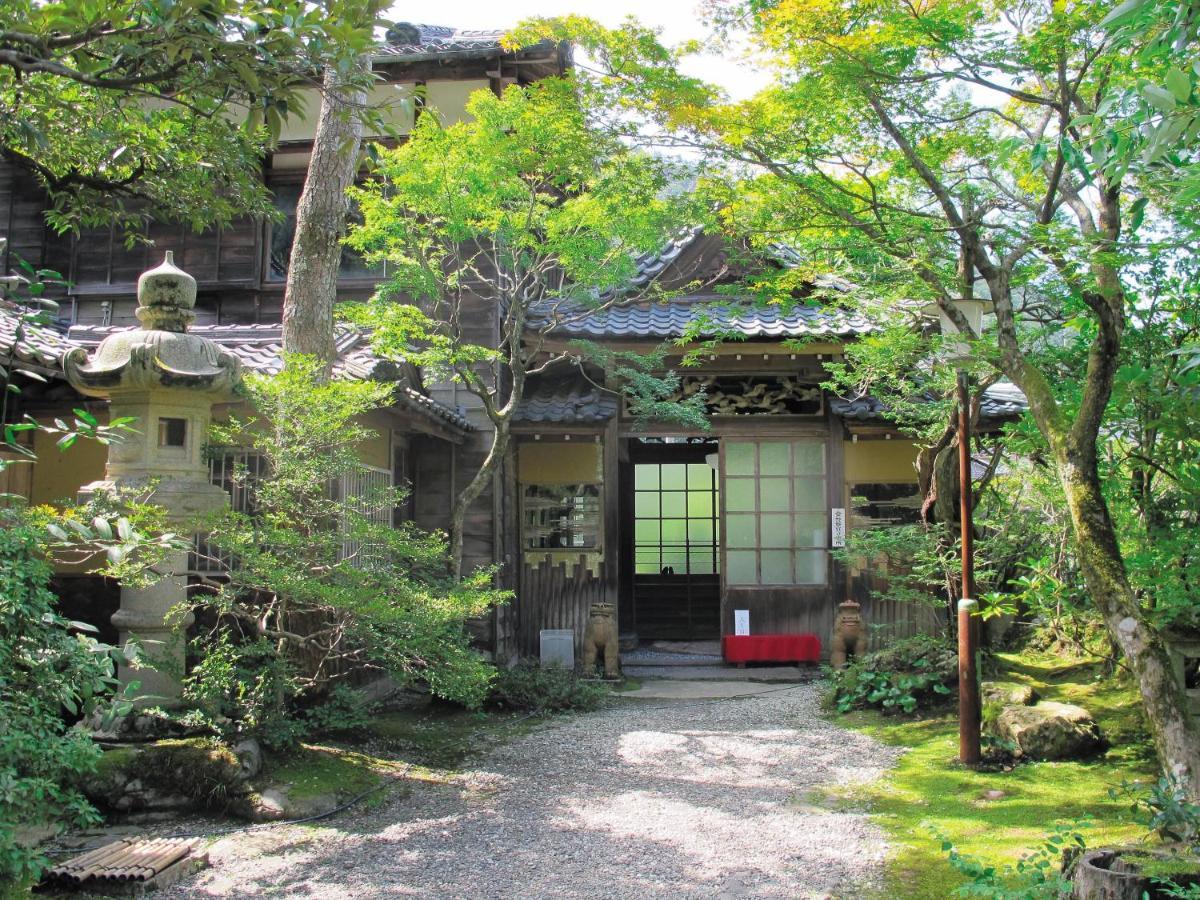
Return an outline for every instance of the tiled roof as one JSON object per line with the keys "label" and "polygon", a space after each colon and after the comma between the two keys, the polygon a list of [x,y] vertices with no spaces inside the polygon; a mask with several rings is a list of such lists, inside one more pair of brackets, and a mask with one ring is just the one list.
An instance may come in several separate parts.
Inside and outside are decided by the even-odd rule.
{"label": "tiled roof", "polygon": [[[694,322],[702,325],[701,334],[706,337],[731,332],[750,338],[823,338],[842,339],[860,336],[876,329],[866,317],[833,307],[812,306],[800,301],[785,311],[782,306],[737,299],[721,294],[693,294],[662,301],[622,302],[614,291],[600,296],[597,302],[612,304],[603,309],[591,312],[579,305],[547,303],[544,310],[531,316],[532,327],[544,327],[553,318],[560,322],[553,329],[555,333],[588,338],[614,338],[627,337],[674,338],[682,336]],[[636,258],[637,271],[620,293],[634,292],[661,278],[666,270],[694,247],[693,261],[704,252],[705,233],[700,226],[683,229],[659,251]],[[769,253],[783,267],[801,266],[803,259],[797,251],[780,243],[770,246]],[[854,289],[849,282],[832,274],[813,278],[813,287],[845,293]],[[712,278],[714,271],[688,271],[683,277]],[[724,253],[710,255],[711,262],[724,266]],[[678,281],[680,272],[670,277]]]}
{"label": "tiled roof", "polygon": [[618,401],[615,395],[589,384],[583,384],[576,381],[567,381],[556,383],[544,383],[527,392],[515,416],[515,421],[541,423],[580,424],[602,423],[610,419],[618,412]]}
{"label": "tiled roof", "polygon": [[[627,289],[635,289],[643,287],[659,276],[687,250],[702,241],[705,235],[704,229],[699,225],[680,230],[660,251],[639,256],[636,261],[638,271],[630,281]],[[782,243],[772,243],[768,248],[767,255],[783,268],[794,268],[803,264],[804,258],[797,250]],[[814,279],[814,286],[844,292],[852,290],[853,284],[835,275],[821,275]]]}
{"label": "tiled roof", "polygon": [[[1018,416],[1028,408],[1028,403],[1022,392],[1014,385],[1008,382],[999,382],[988,387],[984,392],[981,400],[980,413],[982,418],[990,420],[1010,419]],[[832,398],[830,402],[831,411],[842,418],[863,421],[878,421],[887,419],[887,410],[884,403],[873,397],[865,397],[851,400],[840,398]]]}
{"label": "tiled roof", "polygon": [[51,325],[37,324],[28,320],[23,321],[17,309],[0,301],[0,367],[7,368],[11,356],[13,369],[64,378],[61,362],[65,353],[74,347],[62,330]]}
{"label": "tiled roof", "polygon": [[505,34],[506,30],[476,30],[415,23],[399,23],[387,32],[387,41],[377,49],[381,58],[416,59],[469,56],[491,53],[501,50],[501,40]]}
{"label": "tiled roof", "polygon": [[[282,326],[277,324],[192,325],[188,332],[208,338],[240,359],[247,370],[268,375],[278,374],[283,368]],[[340,329],[335,342],[338,355],[333,367],[334,377],[355,380],[374,380],[403,381],[398,364],[372,354],[367,335],[353,329]],[[463,430],[473,429],[462,411],[440,404],[410,385],[403,385],[402,391],[397,395],[399,404]],[[70,346],[94,347],[111,332],[133,329],[108,326],[77,326],[72,327],[68,334]]]}
{"label": "tiled roof", "polygon": [[[821,338],[842,339],[860,336],[875,331],[875,326],[863,316],[840,309],[810,306],[799,302],[787,309],[777,305],[767,305],[715,296],[678,298],[656,302],[643,302],[626,305],[618,304],[596,311],[565,312],[565,306],[554,315],[561,323],[553,329],[555,333],[585,338],[622,338],[626,337],[675,338],[683,336],[694,323],[699,323],[701,335],[712,336],[733,332],[748,338]],[[548,318],[544,315],[533,320],[535,327],[545,324]]]}

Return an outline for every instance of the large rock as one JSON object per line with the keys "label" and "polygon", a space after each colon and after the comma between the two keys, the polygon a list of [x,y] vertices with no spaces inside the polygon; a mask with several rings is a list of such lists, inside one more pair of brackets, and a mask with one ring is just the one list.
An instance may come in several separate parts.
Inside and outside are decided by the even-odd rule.
{"label": "large rock", "polygon": [[234,799],[249,791],[242,761],[228,748],[212,740],[194,738],[120,747],[107,751],[99,762],[95,775],[84,782],[82,791],[95,803],[118,812],[127,812],[193,809],[221,809]]}
{"label": "large rock", "polygon": [[327,815],[339,806],[338,794],[326,793],[311,796],[301,795],[297,796],[293,785],[273,784],[260,791],[250,793],[236,799],[226,810],[231,814],[257,823],[298,820]]}
{"label": "large rock", "polygon": [[1082,707],[1054,702],[1041,702],[1031,706],[1018,705],[1006,707],[997,718],[995,729],[999,738],[1012,742],[1022,756],[1039,760],[1055,760],[1087,757],[1103,750],[1106,745],[1102,732],[1090,713]]}

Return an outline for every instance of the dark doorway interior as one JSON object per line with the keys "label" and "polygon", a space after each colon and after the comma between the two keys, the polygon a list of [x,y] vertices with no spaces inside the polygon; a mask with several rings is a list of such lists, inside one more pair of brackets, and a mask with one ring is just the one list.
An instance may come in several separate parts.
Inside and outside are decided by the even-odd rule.
{"label": "dark doorway interior", "polygon": [[717,471],[714,465],[717,443],[711,440],[632,439],[630,443],[628,474],[630,503],[625,504],[625,521],[633,540],[627,543],[626,564],[632,572],[632,608],[635,632],[640,640],[712,640],[720,637],[719,512]]}

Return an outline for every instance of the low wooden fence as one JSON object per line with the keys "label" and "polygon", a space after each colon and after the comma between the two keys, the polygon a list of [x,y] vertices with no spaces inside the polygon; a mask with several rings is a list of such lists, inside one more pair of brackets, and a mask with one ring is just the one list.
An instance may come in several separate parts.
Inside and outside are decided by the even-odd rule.
{"label": "low wooden fence", "polygon": [[577,660],[581,653],[583,637],[592,604],[606,600],[605,585],[601,579],[595,576],[587,564],[586,557],[581,555],[578,561],[570,566],[565,562],[554,563],[545,559],[535,566],[523,564],[516,608],[518,612],[517,635],[518,651],[521,657],[537,658],[540,652],[540,630],[545,629],[571,629],[575,636],[575,652]]}
{"label": "low wooden fence", "polygon": [[887,600],[887,579],[881,576],[861,573],[852,579],[851,596],[862,604],[862,615],[868,631],[868,645],[871,650],[880,649],[897,640],[923,634],[937,634],[943,632],[946,626],[946,613],[933,596],[928,604],[909,601]]}

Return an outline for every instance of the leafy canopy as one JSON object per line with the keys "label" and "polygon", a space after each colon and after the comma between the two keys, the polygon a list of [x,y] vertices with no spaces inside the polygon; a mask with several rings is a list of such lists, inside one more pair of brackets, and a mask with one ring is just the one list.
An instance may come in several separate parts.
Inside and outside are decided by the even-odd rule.
{"label": "leafy canopy", "polygon": [[596,302],[605,292],[625,287],[636,273],[636,255],[660,249],[666,237],[685,222],[685,198],[666,191],[678,168],[662,159],[632,151],[590,126],[570,79],[548,79],[528,88],[512,86],[501,97],[479,90],[468,100],[468,119],[443,129],[434,117],[421,117],[406,144],[381,154],[377,181],[354,192],[365,222],[353,232],[349,243],[376,261],[388,260],[391,276],[388,292],[420,298],[441,297],[473,278],[492,288],[497,297],[525,306],[542,299]]}
{"label": "leafy canopy", "polygon": [[303,87],[317,84],[321,65],[343,66],[372,43],[370,28],[352,27],[353,11],[368,5],[364,0],[272,3],[252,0],[14,0],[0,5],[0,155],[33,171],[50,195],[49,223],[59,231],[116,223],[132,236],[153,216],[200,227],[247,214],[267,214],[272,210],[259,176],[260,161],[288,115],[303,112]]}

